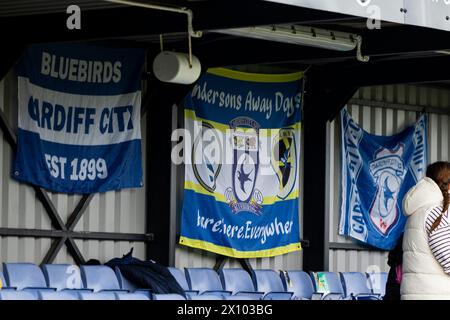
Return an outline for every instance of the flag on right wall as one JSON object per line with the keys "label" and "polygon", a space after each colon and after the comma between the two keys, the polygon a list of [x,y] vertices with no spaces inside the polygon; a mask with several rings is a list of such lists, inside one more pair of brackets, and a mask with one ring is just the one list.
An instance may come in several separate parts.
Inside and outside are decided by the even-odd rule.
{"label": "flag on right wall", "polygon": [[427,161],[427,117],[423,113],[418,119],[416,123],[398,134],[391,136],[381,136],[370,134],[362,129],[351,117],[345,108],[341,111],[342,163],[342,200],[339,233],[353,238],[362,242],[381,249],[388,250],[393,249],[404,230],[406,219],[403,213],[402,200],[407,191],[419,181],[425,174]]}

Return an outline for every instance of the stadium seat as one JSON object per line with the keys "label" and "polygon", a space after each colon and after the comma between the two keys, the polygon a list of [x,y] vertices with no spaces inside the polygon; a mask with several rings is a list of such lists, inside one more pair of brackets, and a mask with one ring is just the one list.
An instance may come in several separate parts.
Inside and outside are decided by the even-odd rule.
{"label": "stadium seat", "polygon": [[[315,292],[314,285],[309,274],[303,271],[281,271],[280,275],[284,285],[287,290],[293,292],[293,299],[298,300],[306,299],[310,300],[314,298],[316,293]],[[323,294],[319,294],[318,296],[319,300]]]}
{"label": "stadium seat", "polygon": [[278,273],[273,270],[266,269],[264,270],[252,270],[252,278],[256,287],[257,291],[265,293],[262,298],[264,300],[289,300],[292,298],[293,292],[287,292]]}
{"label": "stadium seat", "polygon": [[[310,275],[312,280],[314,284],[315,290],[318,293],[323,294],[322,300],[344,300],[351,299],[350,297],[346,297],[342,284],[339,278],[338,274],[331,272],[316,272],[318,273],[311,272]],[[316,277],[320,273],[324,278],[328,287],[329,288],[320,288],[317,282]]]}
{"label": "stadium seat", "polygon": [[187,300],[182,295],[176,294],[152,294],[153,301],[154,300]]}
{"label": "stadium seat", "polygon": [[367,274],[369,282],[370,288],[371,289],[373,294],[379,295],[382,299],[385,295],[386,285],[388,274],[385,272],[379,272],[377,273],[369,273]]}
{"label": "stadium seat", "polygon": [[124,290],[126,290],[130,292],[134,292],[137,288],[137,286],[133,283],[123,276],[119,268],[115,266],[115,270],[114,270],[119,283],[119,287]]}
{"label": "stadium seat", "polygon": [[31,288],[35,289],[40,288],[47,288],[47,284],[44,276],[41,270],[37,265],[30,263],[3,263],[3,267],[4,275],[5,279],[9,286],[20,290],[27,288]]}
{"label": "stadium seat", "polygon": [[[118,267],[115,267],[115,273],[117,277],[121,290],[123,290],[130,293],[135,293],[141,295],[141,294],[145,296],[147,300],[151,299],[151,289],[142,288],[138,288],[135,284],[130,281],[125,277],[124,277],[122,273]],[[133,300],[131,299],[118,299],[121,300]]]}
{"label": "stadium seat", "polygon": [[6,281],[2,272],[0,270],[0,289],[4,290],[9,288],[9,286]]}
{"label": "stadium seat", "polygon": [[224,300],[226,296],[225,295],[211,294],[199,294],[201,295],[197,295],[191,296],[189,300]]}
{"label": "stadium seat", "polygon": [[66,289],[83,289],[83,284],[81,279],[81,275],[79,267],[75,265],[65,264],[45,264],[41,266],[48,288],[54,288],[58,291]]}
{"label": "stadium seat", "polygon": [[100,292],[80,292],[79,295],[81,300],[116,300],[116,297],[115,292],[109,291],[104,291]]}
{"label": "stadium seat", "polygon": [[81,271],[81,276],[84,286],[84,288],[91,289],[95,292],[103,291],[107,291],[128,292],[128,290],[124,290],[120,287],[118,279],[114,270],[107,266],[99,265],[84,265],[80,267]]}
{"label": "stadium seat", "polygon": [[118,300],[147,300],[151,299],[146,295],[142,293],[129,293],[117,292],[119,293],[115,293],[117,301]]}
{"label": "stadium seat", "polygon": [[0,290],[0,300],[37,300],[37,296],[25,291],[7,290]]}
{"label": "stadium seat", "polygon": [[186,278],[190,288],[190,290],[198,291],[200,295],[206,294],[211,295],[217,295],[222,296],[227,295],[231,295],[231,292],[224,290],[221,283],[218,275],[215,270],[207,268],[186,268]]}
{"label": "stadium seat", "polygon": [[39,300],[79,300],[80,298],[79,294],[77,290],[65,290],[61,291],[39,291],[38,296]]}
{"label": "stadium seat", "polygon": [[229,269],[221,269],[218,271],[221,282],[224,289],[232,292],[232,295],[240,296],[244,296],[252,300],[258,300],[262,298],[263,294],[262,292],[256,292],[254,284],[250,275],[246,270],[237,268],[231,268]]}
{"label": "stadium seat", "polygon": [[184,272],[177,268],[173,267],[168,267],[168,269],[169,271],[188,296],[197,295],[198,293],[198,291],[194,290],[190,290],[189,286],[186,279]]}
{"label": "stadium seat", "polygon": [[224,296],[223,299],[226,300],[258,300],[260,300],[255,297],[250,295],[233,295],[229,296]]}
{"label": "stadium seat", "polygon": [[369,287],[369,281],[365,273],[355,272],[344,272],[340,273],[341,282],[342,282],[345,294],[347,297],[351,297],[356,300],[379,300],[380,296],[373,294],[372,291]]}

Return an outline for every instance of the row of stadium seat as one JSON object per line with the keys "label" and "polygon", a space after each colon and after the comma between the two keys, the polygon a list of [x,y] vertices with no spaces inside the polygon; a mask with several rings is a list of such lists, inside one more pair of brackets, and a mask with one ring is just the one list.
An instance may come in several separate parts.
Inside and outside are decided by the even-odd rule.
{"label": "row of stadium seat", "polygon": [[217,271],[207,268],[185,268],[184,274],[179,268],[168,268],[189,296],[215,295],[223,298],[229,296],[255,300],[301,300],[305,299],[332,300],[348,299],[357,300],[379,300],[384,296],[387,277],[387,273],[375,273],[345,272],[341,273],[325,272],[320,273],[325,280],[328,288],[321,288],[317,285],[316,274],[302,271],[282,271],[278,273],[273,270],[252,270],[251,274],[242,269],[222,269]]}
{"label": "row of stadium seat", "polygon": [[67,264],[47,264],[40,267],[34,264],[28,263],[3,263],[3,273],[0,271],[0,279],[2,286],[0,293],[0,300],[149,300],[152,294],[147,290],[142,290],[134,292],[127,290],[121,289],[118,279],[112,269],[106,266],[83,266],[79,267]]}
{"label": "row of stadium seat", "polygon": [[185,272],[176,268],[169,268],[169,270],[186,293],[186,297],[175,294],[156,294],[145,288],[138,288],[122,276],[118,268],[114,270],[106,266],[97,265],[93,266],[86,265],[79,267],[66,264],[50,264],[39,266],[28,263],[3,263],[3,275],[0,271],[0,277],[3,287],[0,291],[0,300],[150,300],[181,300],[185,299],[196,300],[257,300],[261,299],[270,300],[309,299],[354,299],[361,298],[378,299],[383,295],[386,278],[386,274],[342,273],[338,274],[329,272],[322,273],[328,284],[327,292],[318,292],[314,274],[301,271],[290,271],[278,273],[272,270],[254,270],[251,275],[243,269],[224,269],[217,271],[207,268],[185,268]]}

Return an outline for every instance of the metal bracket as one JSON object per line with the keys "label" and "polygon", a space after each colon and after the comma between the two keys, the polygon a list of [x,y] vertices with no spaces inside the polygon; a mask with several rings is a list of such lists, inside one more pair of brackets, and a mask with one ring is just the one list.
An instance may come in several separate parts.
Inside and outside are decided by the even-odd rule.
{"label": "metal bracket", "polygon": [[150,9],[165,11],[183,14],[187,15],[188,44],[189,48],[189,65],[192,69],[192,43],[191,39],[192,37],[196,38],[200,38],[202,35],[202,31],[195,31],[193,27],[193,10],[183,7],[179,8],[175,7],[171,7],[158,5],[126,0],[105,0],[103,1],[114,3]]}
{"label": "metal bracket", "polygon": [[369,62],[370,58],[371,57],[362,55],[362,36],[358,36],[356,37],[357,47],[357,60],[361,62]]}

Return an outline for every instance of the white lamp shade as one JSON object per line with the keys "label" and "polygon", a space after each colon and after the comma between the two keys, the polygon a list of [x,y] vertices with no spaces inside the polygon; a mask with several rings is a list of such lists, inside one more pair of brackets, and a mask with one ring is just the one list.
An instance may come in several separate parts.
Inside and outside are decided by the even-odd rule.
{"label": "white lamp shade", "polygon": [[156,57],[153,62],[153,72],[157,79],[163,82],[183,84],[190,84],[196,81],[200,75],[201,71],[201,64],[197,57],[192,56],[192,66],[189,65],[189,55],[187,54],[167,51],[161,51]]}

